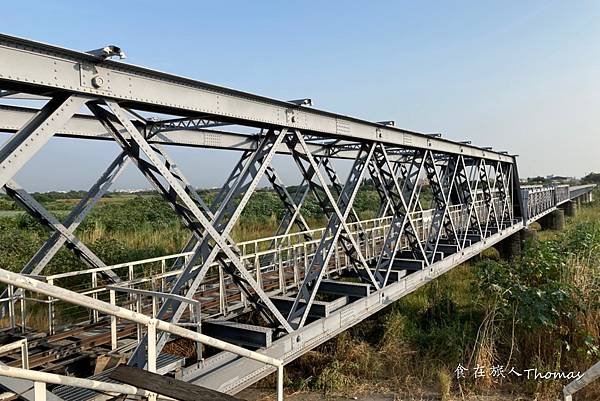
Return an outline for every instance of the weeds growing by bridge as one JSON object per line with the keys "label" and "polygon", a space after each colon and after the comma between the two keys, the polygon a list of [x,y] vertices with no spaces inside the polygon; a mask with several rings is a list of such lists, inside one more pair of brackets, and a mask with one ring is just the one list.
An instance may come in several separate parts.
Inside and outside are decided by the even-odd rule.
{"label": "weeds growing by bridge", "polygon": [[[112,194],[97,206],[78,228],[76,235],[108,265],[180,252],[190,234],[181,224],[179,219],[163,199],[153,192],[136,196],[128,194]],[[20,208],[4,195],[0,200],[0,211],[9,212],[0,216],[0,258],[3,262],[3,267],[18,272],[49,236],[49,232],[30,216],[19,212]],[[233,232],[235,241],[249,240],[273,235],[284,212],[283,204],[272,190],[260,190],[253,194]],[[35,194],[35,198],[62,220],[76,204],[81,193],[73,191],[68,193]],[[375,189],[366,185],[358,194],[355,206],[362,218],[372,218],[379,207],[379,200]],[[82,263],[75,259],[68,250],[62,249],[44,271],[48,274],[83,269]],[[308,197],[303,207],[303,214],[313,228],[324,225],[324,214],[312,197]],[[199,191],[208,204],[215,195],[215,191]]]}
{"label": "weeds growing by bridge", "polygon": [[[386,389],[406,391],[417,394],[425,389],[433,390],[447,400],[450,394],[485,393],[493,389],[531,396],[537,400],[554,400],[568,380],[558,381],[528,380],[507,374],[511,368],[559,372],[584,371],[600,358],[600,202],[596,202],[580,210],[578,217],[570,221],[565,231],[546,234],[542,240],[526,243],[522,257],[511,261],[501,260],[497,252],[487,251],[480,260],[458,267],[440,279],[436,280],[314,351],[300,358],[290,370],[290,384],[302,389],[318,389],[325,392],[348,393]],[[503,366],[505,378],[493,377],[488,373],[485,378],[474,379],[472,372],[477,365],[486,367]],[[600,384],[581,394],[582,399],[599,399]],[[470,369],[465,379],[457,380],[455,370],[459,364]]]}
{"label": "weeds growing by bridge", "polygon": [[[552,399],[563,383],[534,381],[510,378],[501,380],[467,378],[458,382],[453,372],[459,364],[469,367],[498,365],[556,371],[584,370],[599,358],[600,286],[600,202],[581,209],[578,217],[570,222],[565,233],[545,232],[537,243],[527,243],[523,257],[510,262],[501,260],[494,250],[487,250],[481,259],[459,267],[391,306],[382,312],[302,357],[288,368],[289,385],[298,389],[318,389],[326,392],[375,391],[379,388],[404,389],[416,393],[425,388],[434,389],[441,394],[477,393],[496,388],[535,395],[540,399]],[[179,252],[189,235],[165,203],[156,195],[146,194],[142,196],[115,195],[102,201],[76,233],[106,263],[111,264]],[[18,272],[49,234],[30,217],[20,214],[0,216],[0,254],[4,267]],[[259,191],[253,197],[234,232],[236,240],[246,240],[271,235],[283,210],[278,198],[270,191]],[[67,250],[61,250],[48,267],[46,274],[82,269],[82,265]],[[359,192],[356,207],[361,217],[370,218],[379,206],[376,193],[367,187]],[[62,218],[77,201],[57,195],[39,199]],[[322,213],[310,198],[306,204],[307,216],[317,227],[323,220]],[[12,211],[15,206],[2,197],[0,209]],[[600,397],[600,388],[589,388],[588,397]],[[203,192],[203,196],[208,202],[215,193]]]}

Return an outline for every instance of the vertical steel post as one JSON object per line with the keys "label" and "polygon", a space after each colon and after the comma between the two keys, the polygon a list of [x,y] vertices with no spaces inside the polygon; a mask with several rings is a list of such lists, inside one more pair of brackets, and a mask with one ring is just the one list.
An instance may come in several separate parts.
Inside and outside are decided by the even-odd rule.
{"label": "vertical steel post", "polygon": [[147,352],[148,352],[147,359],[147,369],[149,372],[156,373],[157,369],[157,364],[156,331],[156,319],[153,318],[148,322],[147,327],[147,337],[148,341]]}
{"label": "vertical steel post", "polygon": [[[117,318],[115,315],[111,315],[110,317],[111,333],[111,350],[114,350],[113,351],[117,349]],[[115,290],[111,289],[109,291],[110,303],[112,306],[116,306],[116,294]]]}
{"label": "vertical steel post", "polygon": [[[142,312],[142,298],[141,294],[136,294],[136,312],[141,314]],[[138,344],[140,343],[143,336],[142,327],[142,325],[138,323],[136,333],[137,331],[137,338]]]}
{"label": "vertical steel post", "polygon": [[25,296],[21,290],[20,293],[20,305],[21,319],[21,323],[22,333],[26,333],[26,303]]}
{"label": "vertical steel post", "polygon": [[[48,332],[50,335],[54,334],[54,320],[55,316],[54,305],[54,298],[48,296],[47,300],[48,302],[48,328],[49,326]],[[50,285],[54,285],[54,284],[52,279],[48,279],[47,283]]]}
{"label": "vertical steel post", "polygon": [[37,381],[35,381],[34,384],[34,400],[37,401],[46,401],[46,383]]}
{"label": "vertical steel post", "polygon": [[[98,284],[98,279],[97,274],[94,270],[91,275],[91,280],[92,290],[97,290]],[[98,321],[99,317],[98,311],[94,310],[92,312],[92,323],[96,323]],[[92,298],[97,299],[98,299],[98,297],[97,292],[94,291],[92,294]]]}
{"label": "vertical steel post", "polygon": [[225,278],[223,269],[219,264],[218,268],[219,280],[219,302],[220,312],[223,316],[226,312],[227,303],[226,298],[227,298]]}
{"label": "vertical steel post", "polygon": [[[201,302],[192,303],[194,322],[196,325],[196,330],[199,334],[202,332],[201,307]],[[196,341],[196,353],[197,361],[203,361],[202,343]]]}
{"label": "vertical steel post", "polygon": [[14,287],[11,285],[8,286],[9,308],[9,315],[10,325],[13,330],[16,326],[15,308],[14,297]]}
{"label": "vertical steel post", "polygon": [[277,367],[277,401],[283,401],[284,399],[284,369],[283,364]]}
{"label": "vertical steel post", "polygon": [[21,341],[21,352],[22,368],[25,369],[29,369],[28,343],[26,338]]}

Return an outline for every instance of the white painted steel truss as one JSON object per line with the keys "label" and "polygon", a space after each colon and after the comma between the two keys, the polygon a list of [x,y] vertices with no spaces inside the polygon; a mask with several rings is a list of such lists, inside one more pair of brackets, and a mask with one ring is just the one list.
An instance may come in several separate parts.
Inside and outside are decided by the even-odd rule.
{"label": "white painted steel truss", "polygon": [[[528,222],[571,198],[567,188],[520,190],[515,157],[505,153],[304,107],[295,102],[283,102],[152,71],[0,34],[0,88],[6,94],[32,94],[49,100],[39,109],[0,105],[0,129],[13,134],[0,150],[0,186],[29,213],[53,233],[20,273],[41,276],[44,268],[63,244],[88,266],[95,290],[114,284],[132,289],[148,280],[133,280],[131,263],[129,276],[116,273],[120,267],[107,266],[73,233],[130,162],[134,165],[172,208],[190,232],[190,239],[179,256],[161,259],[162,273],[152,278],[152,289],[162,301],[152,316],[173,324],[230,324],[222,333],[260,337],[270,344],[260,352],[289,361],[518,230]],[[121,152],[62,223],[13,180],[14,175],[54,136],[110,141],[120,145]],[[242,155],[211,204],[206,204],[166,150],[169,145],[238,151]],[[247,203],[264,177],[284,205],[284,214],[273,237],[267,238],[264,248],[247,252],[246,243],[236,243],[231,235]],[[270,368],[256,368],[253,362],[222,355],[210,363],[186,368],[181,377],[227,392],[236,392],[266,375]],[[381,201],[375,225],[362,220],[354,206],[356,195],[367,182],[375,188]],[[302,182],[292,193],[271,163],[275,154],[285,155],[301,174]],[[214,290],[218,292],[218,309],[192,321],[186,299],[198,299],[201,305]],[[308,197],[314,199],[327,218],[324,229],[311,229],[302,211]],[[141,337],[128,363],[146,367],[147,340]],[[333,165],[336,158],[353,161],[345,179]],[[160,353],[171,337],[163,331],[156,342],[156,353]],[[252,326],[235,321],[254,312]],[[265,282],[274,274],[279,284],[272,288]],[[233,290],[237,296],[234,306],[228,300],[228,292]],[[148,117],[154,113],[171,116],[162,120]],[[246,133],[226,129],[231,124],[244,129]],[[320,301],[320,296],[339,298],[333,301]],[[57,276],[48,279],[51,284],[62,278]],[[160,291],[153,285],[160,280]]]}

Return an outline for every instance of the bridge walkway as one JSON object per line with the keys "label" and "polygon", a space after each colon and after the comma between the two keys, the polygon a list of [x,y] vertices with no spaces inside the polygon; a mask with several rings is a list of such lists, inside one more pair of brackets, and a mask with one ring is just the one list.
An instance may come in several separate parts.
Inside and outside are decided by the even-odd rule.
{"label": "bridge walkway", "polygon": [[[34,294],[24,294],[13,302],[21,312],[9,319],[15,326],[3,329],[4,342],[26,337],[29,342],[29,368],[47,371],[60,371],[67,365],[93,354],[104,354],[118,357],[131,351],[141,339],[143,333],[138,325],[124,322],[116,324],[113,336],[110,320],[57,300],[34,298]],[[182,253],[93,269],[44,276],[45,281],[60,286],[71,285],[72,289],[96,299],[110,300],[112,285],[102,282],[100,275],[103,270],[110,270],[123,277],[122,290],[113,290],[114,303],[153,317],[162,302],[161,295],[169,292],[170,278],[179,275],[178,262],[182,263],[192,253]],[[304,232],[300,231],[277,237],[268,237],[239,243],[244,259],[262,287],[284,312],[288,311],[295,291],[305,277],[307,262],[313,257],[324,228]],[[223,322],[235,320],[249,311],[243,295],[231,280],[226,279],[215,263],[214,270],[193,298],[201,307],[201,320],[212,335],[255,349],[274,347],[277,343],[274,331],[240,323],[227,326]],[[477,241],[476,233],[467,233],[469,238],[460,252],[456,246],[442,246],[436,264],[444,263],[445,267],[427,269],[423,262],[400,257],[398,268],[393,270],[390,285],[402,286],[402,291],[390,286],[389,290],[399,294],[381,299],[377,306],[368,308],[365,316],[352,316],[350,323],[354,324],[399,296],[409,292],[522,228],[522,223],[516,222],[512,225],[499,228],[490,226],[483,240]],[[317,301],[311,321],[318,323],[322,319],[327,318],[376,292],[367,285],[346,281],[345,274],[350,267],[349,258],[338,245],[334,256],[329,262],[321,300]],[[368,262],[373,263],[381,251],[390,227],[391,216],[349,224]],[[541,202],[549,208],[538,212],[528,220],[537,220],[565,203],[589,193],[589,186],[574,188],[575,197],[560,198],[552,205],[548,193],[556,199],[557,190],[548,188],[524,188],[530,193],[529,201]],[[191,375],[184,365],[184,359],[161,354],[161,373],[177,371],[177,376],[189,380]],[[421,241],[426,241],[434,210],[426,210],[412,213]],[[28,323],[33,313],[41,305],[48,310],[47,316],[52,318],[47,327],[34,331]],[[57,388],[55,394],[72,399],[73,395],[94,399],[98,394],[91,390],[77,390],[70,388]],[[0,361],[10,366],[20,366],[20,357],[16,352],[0,356]],[[461,207],[455,207],[451,212],[455,220],[466,227],[467,217]],[[226,360],[223,354],[212,356],[198,355],[206,366]],[[185,325],[198,324],[191,309],[180,322]],[[404,239],[401,252],[407,253],[410,245]],[[482,218],[487,211],[482,201],[479,211]],[[268,249],[275,239],[281,245],[276,249]],[[291,360],[304,351],[288,354],[287,360]],[[205,377],[197,382],[207,385],[213,384]],[[99,374],[91,377],[102,380],[107,374]],[[242,332],[247,338],[239,337],[240,328],[246,328]],[[306,242],[307,234],[315,239]],[[321,342],[331,337],[331,331]]]}

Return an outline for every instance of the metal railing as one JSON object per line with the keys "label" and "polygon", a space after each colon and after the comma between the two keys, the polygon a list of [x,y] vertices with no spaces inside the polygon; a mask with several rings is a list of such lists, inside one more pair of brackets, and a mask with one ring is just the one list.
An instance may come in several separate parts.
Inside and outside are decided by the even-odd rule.
{"label": "metal railing", "polygon": [[[157,332],[162,331],[206,345],[220,350],[225,351],[275,367],[277,371],[277,401],[283,401],[283,361],[264,355],[188,329],[111,304],[84,295],[15,273],[0,269],[0,282],[50,297],[58,299],[90,309],[106,315],[113,316],[145,326],[148,340],[147,353],[147,371],[152,372],[157,372],[157,353],[156,348]],[[39,396],[36,401],[45,400],[45,383],[73,385],[64,382],[61,376],[23,369],[17,371],[10,369],[1,369],[0,375],[28,375],[27,379],[36,382],[36,392]],[[83,386],[93,385],[86,379],[76,379],[83,381],[76,382]],[[156,397],[150,394],[150,399]]]}
{"label": "metal railing", "polygon": [[[92,298],[119,304],[140,312],[146,309],[157,310],[169,291],[171,282],[181,271],[181,263],[191,256],[193,252],[186,252],[101,267],[34,277],[50,284],[69,289]],[[310,260],[317,250],[325,229],[319,228],[311,230],[241,242],[237,245],[242,252],[242,261],[253,274],[258,284],[270,295],[286,294],[290,290],[297,288],[303,278]],[[80,323],[97,323],[99,318],[98,312],[89,310],[52,297],[44,298],[14,290],[8,286],[8,297],[0,301],[8,303],[8,324],[13,327],[21,326],[24,330],[32,311],[37,307],[37,314],[41,312],[40,306],[46,308],[47,330],[49,334],[55,333],[58,327]],[[231,282],[219,265],[214,263],[196,295],[204,300],[203,311],[206,317],[212,318],[244,310],[247,304],[243,294],[229,287]],[[350,223],[349,227],[367,261],[377,256],[388,232],[391,220],[390,216]],[[433,213],[430,209],[411,213],[411,217],[416,227],[419,239],[423,242],[428,238]],[[350,260],[338,244],[327,270],[327,275],[340,273],[349,266]],[[469,209],[461,205],[454,205],[448,210],[458,230],[462,230],[469,225]],[[110,270],[124,280],[112,289],[124,295],[111,297],[109,283],[103,281],[102,273]],[[490,211],[483,200],[477,200],[475,209],[480,220],[484,222]],[[502,206],[501,199],[494,198],[491,205],[499,211]],[[404,238],[400,247],[407,250],[408,244]],[[140,302],[140,298],[149,299],[152,305]],[[212,301],[207,303],[205,294],[209,294]],[[278,246],[273,249],[269,248],[274,241]],[[137,295],[125,289],[138,291]],[[307,235],[313,239],[306,242]]]}
{"label": "metal railing", "polygon": [[554,210],[557,206],[591,192],[595,184],[577,186],[561,185],[548,186],[536,185],[521,186],[521,197],[523,202],[524,212],[524,220],[529,223],[541,217],[550,211]]}
{"label": "metal railing", "polygon": [[555,187],[536,187],[538,186],[530,188],[521,188],[521,195],[523,203],[524,220],[528,222],[536,219],[540,216],[555,208],[556,204],[555,193]]}
{"label": "metal railing", "polygon": [[569,193],[570,195],[570,189],[569,185],[559,185],[555,186],[555,204],[558,205],[569,200],[570,198]]}
{"label": "metal railing", "polygon": [[572,395],[579,391],[600,377],[600,361],[590,368],[584,373],[582,377],[570,383],[563,388],[564,401],[572,401]]}
{"label": "metal railing", "polygon": [[593,184],[589,184],[585,185],[573,186],[569,188],[569,198],[571,199],[576,198],[583,195],[587,193],[590,193],[590,198],[591,196],[591,190],[597,185]]}
{"label": "metal railing", "polygon": [[17,368],[4,365],[0,365],[0,376],[15,378],[25,380],[33,381],[33,397],[34,401],[46,401],[47,397],[47,392],[46,385],[49,384],[63,385],[123,395],[130,395],[143,397],[149,400],[156,400],[156,395],[148,391],[140,389],[130,385],[114,383],[104,382],[88,379],[43,372],[20,368]]}
{"label": "metal railing", "polygon": [[21,352],[21,365],[23,369],[29,369],[29,359],[28,346],[28,342],[26,338],[22,339],[14,342],[0,346],[0,354],[2,354],[15,350],[19,349]]}

